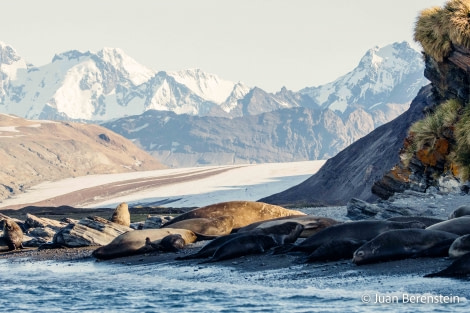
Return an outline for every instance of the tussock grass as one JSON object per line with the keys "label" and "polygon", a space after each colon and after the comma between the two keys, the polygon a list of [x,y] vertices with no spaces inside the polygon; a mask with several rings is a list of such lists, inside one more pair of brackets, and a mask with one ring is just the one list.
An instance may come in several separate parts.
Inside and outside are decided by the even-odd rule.
{"label": "tussock grass", "polygon": [[437,138],[443,138],[447,130],[452,129],[458,117],[458,113],[462,106],[460,102],[454,98],[438,106],[433,113],[429,114],[423,119],[416,122],[410,127],[409,132],[412,138],[412,142],[411,146],[414,151],[420,150],[426,147],[433,147]]}
{"label": "tussock grass", "polygon": [[470,0],[451,0],[446,3],[444,7],[433,7],[422,11],[418,17],[415,27],[414,37],[415,41],[420,42],[425,53],[431,56],[436,60],[441,62],[448,56],[452,48],[452,43],[461,45],[470,49]]}
{"label": "tussock grass", "polygon": [[464,112],[455,126],[455,137],[456,143],[455,156],[455,160],[459,165],[461,167],[460,172],[461,178],[468,181],[470,174],[470,107],[466,106]]}

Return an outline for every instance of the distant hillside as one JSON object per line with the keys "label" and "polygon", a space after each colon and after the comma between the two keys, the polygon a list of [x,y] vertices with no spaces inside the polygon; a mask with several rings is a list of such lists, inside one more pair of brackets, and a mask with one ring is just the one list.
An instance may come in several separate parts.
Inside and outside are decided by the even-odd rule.
{"label": "distant hillside", "polygon": [[160,169],[165,167],[150,155],[138,148],[128,140],[100,126],[77,123],[57,122],[37,120],[27,120],[10,115],[0,114],[0,201],[40,182],[70,177],[106,173],[114,173]]}

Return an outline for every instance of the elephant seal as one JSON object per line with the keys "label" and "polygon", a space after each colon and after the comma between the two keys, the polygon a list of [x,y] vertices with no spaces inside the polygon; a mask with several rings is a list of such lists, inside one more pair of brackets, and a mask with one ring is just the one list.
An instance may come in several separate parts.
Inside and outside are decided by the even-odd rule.
{"label": "elephant seal", "polygon": [[4,219],[3,236],[1,239],[0,244],[1,246],[8,247],[7,249],[1,249],[10,251],[18,249],[24,249],[22,242],[23,242],[23,232],[19,225],[13,220],[8,218],[9,219]]}
{"label": "elephant seal", "polygon": [[180,234],[171,234],[166,236],[160,240],[156,240],[155,242],[152,242],[149,237],[146,237],[145,250],[150,251],[155,251],[172,252],[176,252],[183,248],[187,244],[183,238]]}
{"label": "elephant seal", "polygon": [[291,210],[282,207],[261,202],[249,201],[230,201],[210,205],[192,210],[176,217],[165,224],[167,226],[183,220],[195,218],[214,218],[228,215],[233,216],[234,220],[233,228],[236,229],[243,227],[255,222],[281,217],[295,215],[307,215],[299,211]]}
{"label": "elephant seal", "polygon": [[470,234],[470,216],[463,216],[461,217],[453,218],[449,220],[432,225],[426,228],[426,229],[433,230],[439,230],[448,232],[456,234],[460,236],[468,234]]}
{"label": "elephant seal", "polygon": [[441,271],[438,272],[425,275],[424,277],[453,277],[462,278],[470,276],[470,253],[468,253],[463,255],[457,259],[445,269]]}
{"label": "elephant seal", "polygon": [[147,236],[151,242],[155,242],[156,240],[160,240],[169,235],[174,234],[180,234],[184,240],[186,244],[195,242],[196,236],[192,231],[184,229],[152,229],[136,230],[127,232],[118,236],[108,244],[98,248],[91,253],[96,259],[109,259],[143,253],[147,252],[146,243]]}
{"label": "elephant seal", "polygon": [[[303,225],[293,222],[285,222],[285,223],[264,228],[256,228],[250,231],[239,233],[235,233],[219,237],[213,240],[200,249],[197,253],[182,257],[178,257],[177,260],[204,258],[208,258],[214,255],[215,251],[229,242],[233,239],[247,235],[260,236],[269,236],[273,239],[276,246],[295,242],[303,230]],[[237,247],[233,247],[234,250],[241,248],[239,243],[237,243]],[[242,251],[235,253],[241,254],[244,252]]]}
{"label": "elephant seal", "polygon": [[366,240],[346,239],[339,239],[337,240],[333,240],[329,242],[324,243],[307,256],[305,260],[307,262],[331,261],[335,261],[343,259],[350,259],[353,255],[355,251],[365,243],[367,242]]}
{"label": "elephant seal", "polygon": [[470,214],[470,206],[468,205],[463,205],[459,207],[452,212],[450,213],[449,218],[450,219],[456,218],[464,216],[469,216]]}
{"label": "elephant seal", "polygon": [[259,254],[264,252],[277,245],[277,244],[273,237],[269,235],[264,235],[247,232],[238,235],[231,239],[221,246],[216,250],[211,258],[201,263],[207,263],[220,261],[240,257],[245,255],[254,254]]}
{"label": "elephant seal", "polygon": [[229,234],[231,233],[233,226],[234,220],[233,216],[219,216],[221,217],[209,218],[197,218],[187,219],[177,222],[170,224],[171,225],[164,224],[161,228],[170,228],[187,229],[192,231],[198,236],[198,240],[205,240]]}
{"label": "elephant seal", "polygon": [[341,223],[331,218],[313,216],[307,215],[301,215],[299,216],[295,215],[293,216],[289,216],[262,221],[253,223],[239,229],[236,231],[239,233],[250,231],[256,228],[265,228],[280,224],[287,222],[295,222],[303,225],[304,229],[299,237],[302,238],[306,238],[328,227],[334,225]]}
{"label": "elephant seal", "polygon": [[421,216],[398,216],[396,217],[389,218],[386,220],[390,221],[401,222],[411,222],[413,221],[422,223],[427,227],[444,221],[446,220],[431,217]]}
{"label": "elephant seal", "polygon": [[448,253],[450,258],[457,258],[461,256],[470,252],[470,235],[464,235],[459,237],[450,245]]}
{"label": "elephant seal", "polygon": [[130,227],[130,221],[131,223],[130,215],[127,203],[120,203],[115,209],[111,218],[110,221],[124,226]]}
{"label": "elephant seal", "polygon": [[292,252],[299,251],[307,253],[311,253],[321,246],[335,240],[338,241],[353,242],[367,241],[386,231],[396,229],[419,228],[425,228],[424,224],[417,222],[399,222],[376,220],[365,220],[361,221],[348,222],[331,226],[309,237],[299,244],[292,247],[286,251],[279,251],[277,252]]}
{"label": "elephant seal", "polygon": [[353,262],[358,265],[414,257],[429,256],[427,257],[445,256],[451,243],[459,236],[444,231],[423,229],[399,229],[385,232],[379,235],[373,239],[367,242],[355,251],[353,257]]}

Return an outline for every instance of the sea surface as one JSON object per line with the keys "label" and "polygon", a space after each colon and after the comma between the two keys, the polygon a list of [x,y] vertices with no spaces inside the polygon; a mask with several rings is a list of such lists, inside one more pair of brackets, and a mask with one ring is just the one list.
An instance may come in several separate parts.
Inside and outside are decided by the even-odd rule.
{"label": "sea surface", "polygon": [[470,282],[452,279],[427,279],[410,275],[395,277],[372,277],[361,279],[350,270],[335,276],[315,278],[295,266],[284,269],[269,270],[250,272],[213,264],[209,266],[196,266],[176,265],[171,263],[136,265],[102,263],[91,261],[30,261],[20,260],[0,260],[0,312],[216,312],[470,312],[469,290]]}

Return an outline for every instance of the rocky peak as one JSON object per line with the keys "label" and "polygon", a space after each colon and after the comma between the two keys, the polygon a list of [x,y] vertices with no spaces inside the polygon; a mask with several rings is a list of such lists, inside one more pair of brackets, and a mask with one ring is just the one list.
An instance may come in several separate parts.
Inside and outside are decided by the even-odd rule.
{"label": "rocky peak", "polygon": [[21,60],[21,58],[13,47],[7,44],[0,41],[0,65],[4,64],[9,65],[10,65],[20,60]]}

